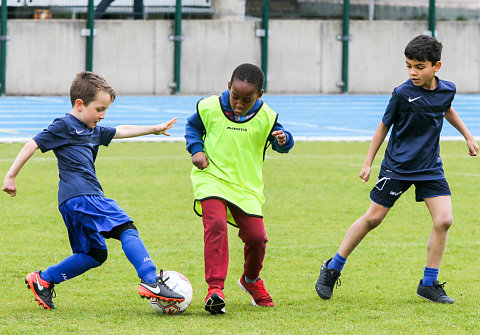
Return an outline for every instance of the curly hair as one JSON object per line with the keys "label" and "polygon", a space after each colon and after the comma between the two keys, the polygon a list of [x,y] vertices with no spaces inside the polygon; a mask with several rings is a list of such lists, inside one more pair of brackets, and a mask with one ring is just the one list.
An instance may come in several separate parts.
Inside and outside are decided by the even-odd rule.
{"label": "curly hair", "polygon": [[230,81],[232,85],[235,79],[242,81],[245,81],[249,83],[254,84],[259,92],[262,90],[264,82],[264,74],[262,70],[258,66],[248,63],[244,63],[235,68],[232,74]]}

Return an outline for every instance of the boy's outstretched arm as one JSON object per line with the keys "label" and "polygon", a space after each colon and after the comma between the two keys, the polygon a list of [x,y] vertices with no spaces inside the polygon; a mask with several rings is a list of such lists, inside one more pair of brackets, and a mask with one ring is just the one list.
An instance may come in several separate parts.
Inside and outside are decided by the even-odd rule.
{"label": "boy's outstretched arm", "polygon": [[375,157],[378,150],[384,141],[387,134],[389,130],[389,127],[385,126],[383,122],[381,121],[376,130],[373,136],[371,143],[370,143],[366,159],[359,175],[363,182],[367,182],[369,180],[371,171],[371,167],[373,163]]}
{"label": "boy's outstretched arm", "polygon": [[476,156],[479,149],[479,146],[461,119],[456,111],[451,107],[445,114],[446,120],[460,132],[464,137],[467,143],[469,151],[469,156]]}
{"label": "boy's outstretched arm", "polygon": [[16,158],[11,167],[7,173],[4,179],[4,183],[2,189],[2,191],[6,192],[12,197],[16,196],[17,187],[15,179],[21,169],[26,162],[34,153],[38,148],[37,143],[31,138],[24,146],[19,153]]}
{"label": "boy's outstretched arm", "polygon": [[147,126],[121,125],[116,127],[116,132],[114,138],[117,139],[124,138],[135,137],[152,134],[157,135],[162,135],[171,136],[165,131],[173,127],[177,121],[176,117],[166,122],[161,124]]}

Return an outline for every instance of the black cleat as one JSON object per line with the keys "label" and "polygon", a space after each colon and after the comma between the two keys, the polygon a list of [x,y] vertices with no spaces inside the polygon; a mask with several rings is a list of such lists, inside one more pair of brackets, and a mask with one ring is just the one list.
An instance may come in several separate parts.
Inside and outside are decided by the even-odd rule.
{"label": "black cleat", "polygon": [[315,285],[315,288],[319,297],[326,300],[331,298],[335,285],[340,286],[341,282],[340,278],[341,272],[336,269],[331,269],[327,268],[327,264],[328,265],[332,259],[329,259],[322,264],[319,277]]}
{"label": "black cleat", "polygon": [[422,286],[422,280],[420,280],[417,289],[417,296],[423,299],[437,303],[452,304],[454,303],[454,300],[449,297],[448,296],[443,288],[446,282],[440,284],[437,279],[433,282],[433,286]]}
{"label": "black cleat", "polygon": [[46,310],[55,309],[55,307],[53,303],[52,298],[56,296],[56,293],[54,289],[54,283],[46,282],[48,281],[43,280],[40,276],[41,271],[36,271],[31,273],[27,275],[25,279],[25,284],[26,282],[28,288],[32,291],[38,304],[43,306]]}
{"label": "black cleat", "polygon": [[138,294],[143,298],[156,298],[163,301],[170,302],[182,302],[185,300],[184,296],[180,295],[169,288],[162,279],[163,275],[162,269],[159,276],[157,276],[157,282],[153,283],[147,283],[142,279],[139,285],[138,290]]}

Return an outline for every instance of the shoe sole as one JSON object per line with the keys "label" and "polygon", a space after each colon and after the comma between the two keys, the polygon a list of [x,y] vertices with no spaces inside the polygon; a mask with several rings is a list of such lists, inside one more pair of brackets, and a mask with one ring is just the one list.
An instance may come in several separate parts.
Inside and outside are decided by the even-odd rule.
{"label": "shoe sole", "polygon": [[163,301],[168,302],[182,302],[186,299],[181,299],[165,297],[157,295],[156,295],[150,291],[146,288],[140,285],[138,289],[138,294],[139,294],[141,298],[156,298]]}
{"label": "shoe sole", "polygon": [[323,294],[317,286],[316,284],[315,287],[315,288],[318,296],[323,300],[328,300],[332,297],[333,293],[333,292],[328,296]]}
{"label": "shoe sole", "polygon": [[417,293],[417,296],[422,299],[427,301],[435,303],[448,304],[454,304],[454,301],[450,303],[451,302],[442,302],[434,301],[425,297],[422,296]]}
{"label": "shoe sole", "polygon": [[264,306],[262,305],[258,305],[255,301],[255,300],[249,291],[245,289],[245,288],[241,283],[241,279],[239,279],[238,282],[237,281],[239,287],[251,297],[251,301],[253,306],[260,307],[274,307],[274,305],[268,305]]}
{"label": "shoe sole", "polygon": [[33,281],[29,280],[29,276],[28,275],[25,279],[25,282],[27,286],[27,289],[29,289],[33,292],[35,299],[38,303],[40,305],[45,309],[47,310],[51,310],[52,308],[45,303],[38,295],[35,290]]}
{"label": "shoe sole", "polygon": [[213,294],[205,303],[205,310],[209,312],[213,315],[220,314],[224,314],[226,313],[225,306],[225,302],[221,297],[216,294]]}

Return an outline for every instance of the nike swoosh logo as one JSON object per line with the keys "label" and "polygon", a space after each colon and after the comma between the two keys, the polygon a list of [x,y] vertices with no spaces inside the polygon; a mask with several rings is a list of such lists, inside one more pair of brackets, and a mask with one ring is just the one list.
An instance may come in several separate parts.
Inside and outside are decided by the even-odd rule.
{"label": "nike swoosh logo", "polygon": [[40,284],[40,279],[37,273],[36,275],[37,285],[39,290],[43,290],[44,287]]}
{"label": "nike swoosh logo", "polygon": [[142,286],[146,287],[148,289],[155,294],[159,294],[160,292],[160,287],[158,285],[154,288],[153,288],[150,286],[142,284]]}
{"label": "nike swoosh logo", "polygon": [[408,100],[410,102],[412,102],[422,97],[420,95],[419,97],[413,98],[413,99],[409,97]]}
{"label": "nike swoosh logo", "polygon": [[76,129],[76,133],[79,134],[83,133],[85,131],[83,130],[79,131],[77,130]]}

